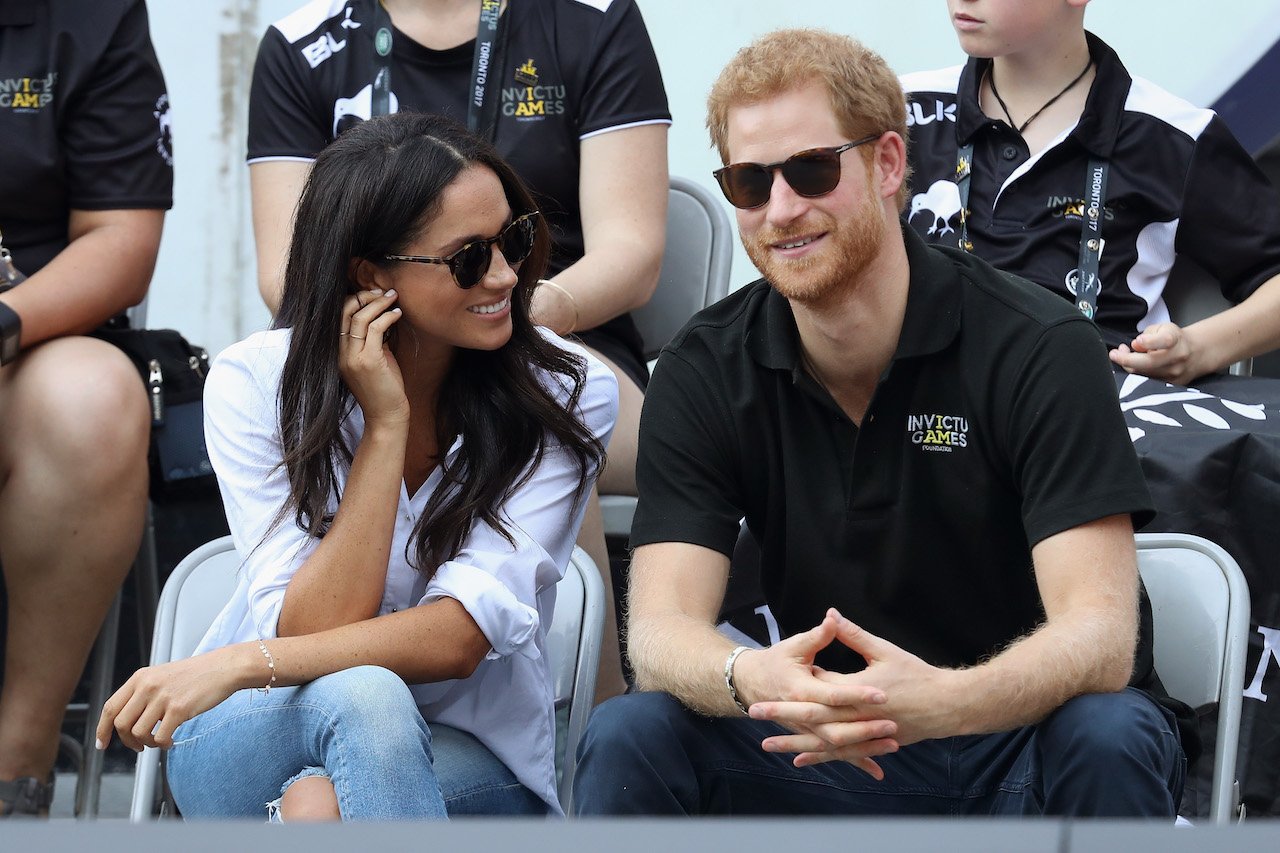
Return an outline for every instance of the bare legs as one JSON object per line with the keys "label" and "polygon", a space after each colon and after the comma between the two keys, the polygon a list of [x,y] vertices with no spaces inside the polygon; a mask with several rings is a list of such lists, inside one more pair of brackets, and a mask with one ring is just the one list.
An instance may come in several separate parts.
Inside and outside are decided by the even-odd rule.
{"label": "bare legs", "polygon": [[112,345],[90,338],[65,338],[43,343],[0,372],[0,556],[9,602],[3,689],[0,693],[0,781],[29,775],[43,780],[54,763],[63,715],[106,612],[137,551],[143,527],[147,497],[146,453],[150,427],[145,391],[132,364]]}

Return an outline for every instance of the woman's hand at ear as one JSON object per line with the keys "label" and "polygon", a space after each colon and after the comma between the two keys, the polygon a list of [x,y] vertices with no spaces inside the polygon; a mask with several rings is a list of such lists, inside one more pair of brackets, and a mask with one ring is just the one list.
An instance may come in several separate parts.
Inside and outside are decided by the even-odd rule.
{"label": "woman's hand at ear", "polygon": [[397,295],[394,290],[383,292],[377,289],[359,292],[348,297],[344,305],[338,359],[340,373],[361,407],[366,425],[378,422],[408,422],[409,406],[400,369],[385,340],[386,333],[401,316],[400,308],[393,306]]}

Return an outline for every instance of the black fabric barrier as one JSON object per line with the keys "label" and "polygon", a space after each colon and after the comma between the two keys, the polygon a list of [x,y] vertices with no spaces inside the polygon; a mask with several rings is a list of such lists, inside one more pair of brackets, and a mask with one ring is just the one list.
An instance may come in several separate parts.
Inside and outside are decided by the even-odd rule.
{"label": "black fabric barrier", "polygon": [[[1238,561],[1249,585],[1252,609],[1245,673],[1241,742],[1237,771],[1247,815],[1280,815],[1280,652],[1280,380],[1223,376],[1200,381],[1190,389],[1121,374],[1117,378],[1120,402],[1159,514],[1143,532],[1178,532],[1199,535],[1220,545]],[[1188,799],[1207,795],[1211,753],[1206,752],[1189,783]],[[1216,709],[1202,709],[1202,733],[1208,746],[1213,740]]]}

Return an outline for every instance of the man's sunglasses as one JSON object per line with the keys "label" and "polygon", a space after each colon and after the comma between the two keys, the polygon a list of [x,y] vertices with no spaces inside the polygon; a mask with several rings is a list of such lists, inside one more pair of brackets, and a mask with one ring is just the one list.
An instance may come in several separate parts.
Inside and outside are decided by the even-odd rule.
{"label": "man's sunglasses", "polygon": [[538,211],[532,211],[516,218],[494,237],[472,241],[445,257],[388,254],[383,256],[385,260],[432,264],[444,264],[448,266],[457,285],[464,289],[470,289],[481,282],[490,268],[492,257],[491,246],[497,245],[507,263],[514,265],[526,259],[531,252],[535,241]]}
{"label": "man's sunglasses", "polygon": [[769,200],[775,171],[780,171],[784,179],[797,194],[807,197],[821,196],[835,189],[841,177],[841,154],[853,148],[878,139],[882,134],[877,133],[836,147],[813,148],[794,154],[783,161],[770,164],[763,164],[748,162],[731,164],[713,172],[727,200],[738,209],[753,209],[765,205]]}

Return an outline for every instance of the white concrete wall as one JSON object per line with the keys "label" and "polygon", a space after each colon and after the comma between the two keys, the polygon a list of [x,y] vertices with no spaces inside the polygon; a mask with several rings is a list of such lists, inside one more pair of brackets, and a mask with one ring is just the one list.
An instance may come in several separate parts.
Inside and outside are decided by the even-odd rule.
{"label": "white concrete wall", "polygon": [[[244,149],[249,77],[258,39],[268,24],[301,4],[298,0],[149,0],[153,38],[169,84],[175,122],[177,184],[174,210],[169,214],[149,306],[150,326],[177,328],[215,352],[269,322],[256,290]],[[882,53],[898,72],[962,62],[941,0],[639,0],[660,60],[675,121],[670,138],[670,171],[714,187],[710,172],[720,164],[709,148],[703,125],[705,94],[718,71],[737,49],[764,31],[786,26],[819,26],[853,34]],[[1115,47],[1133,71],[1198,104],[1210,104],[1280,37],[1280,0],[1097,0],[1089,8],[1087,25]],[[756,274],[740,248],[734,262],[734,286],[750,281]]]}

